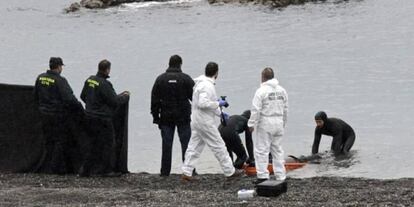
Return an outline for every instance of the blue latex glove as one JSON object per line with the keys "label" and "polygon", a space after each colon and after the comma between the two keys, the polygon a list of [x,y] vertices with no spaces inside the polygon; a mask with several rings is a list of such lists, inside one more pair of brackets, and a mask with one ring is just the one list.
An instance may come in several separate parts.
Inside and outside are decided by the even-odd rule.
{"label": "blue latex glove", "polygon": [[222,107],[226,105],[227,105],[227,101],[221,99],[219,100],[218,100],[220,108],[221,107]]}
{"label": "blue latex glove", "polygon": [[224,118],[226,122],[227,122],[229,118],[229,114],[225,113],[227,112],[222,112]]}

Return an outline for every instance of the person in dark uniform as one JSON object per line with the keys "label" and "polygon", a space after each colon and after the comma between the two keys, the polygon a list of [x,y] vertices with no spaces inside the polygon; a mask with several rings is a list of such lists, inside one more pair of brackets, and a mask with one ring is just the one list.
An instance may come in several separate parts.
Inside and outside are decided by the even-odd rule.
{"label": "person in dark uniform", "polygon": [[[245,162],[250,165],[254,165],[254,158],[252,137],[251,133],[248,128],[247,123],[250,117],[250,110],[242,112],[244,113],[240,115],[234,115],[230,116],[228,120],[226,121],[226,125],[221,124],[219,127],[219,131],[224,141],[229,152],[230,156],[233,161],[233,152],[236,154],[237,158],[234,162],[234,167],[241,170]],[[249,157],[247,156],[246,151],[241,141],[239,134],[245,132],[246,145]]]}
{"label": "person in dark uniform", "polygon": [[179,139],[181,143],[182,159],[184,162],[185,155],[191,135],[190,119],[191,113],[191,104],[194,82],[190,76],[182,72],[181,68],[182,64],[182,60],[180,56],[176,55],[170,56],[169,67],[166,72],[158,76],[153,86],[151,96],[151,113],[153,117],[153,123],[157,125],[161,132],[162,142],[162,154],[160,176],[169,176],[171,169],[171,162],[173,141],[175,129],[177,127]]}
{"label": "person in dark uniform", "polygon": [[81,104],[74,95],[72,90],[67,80],[61,76],[64,64],[60,57],[51,57],[49,61],[49,66],[50,70],[39,75],[36,80],[34,90],[34,98],[40,112],[43,131],[45,138],[46,152],[38,172],[62,174],[74,172],[73,165],[70,154],[72,140],[71,133],[68,121],[71,115],[84,112]]}
{"label": "person in dark uniform", "polygon": [[122,92],[121,94],[117,95],[112,85],[108,80],[111,68],[111,63],[107,60],[103,60],[99,62],[97,75],[90,76],[85,82],[83,89],[81,93],[81,99],[86,103],[85,116],[85,120],[89,138],[84,151],[84,163],[79,175],[87,177],[91,175],[93,166],[98,166],[97,169],[93,169],[93,173],[104,176],[116,176],[121,175],[114,172],[115,136],[113,121],[113,118],[115,111],[120,105],[128,102],[130,93],[127,91]]}
{"label": "person in dark uniform", "polygon": [[315,114],[315,119],[316,125],[315,131],[314,142],[312,148],[312,154],[318,153],[319,146],[321,138],[321,135],[326,135],[334,137],[331,144],[331,151],[336,155],[345,154],[349,152],[353,145],[356,137],[354,131],[351,126],[342,120],[337,118],[328,118],[326,112],[321,111]]}

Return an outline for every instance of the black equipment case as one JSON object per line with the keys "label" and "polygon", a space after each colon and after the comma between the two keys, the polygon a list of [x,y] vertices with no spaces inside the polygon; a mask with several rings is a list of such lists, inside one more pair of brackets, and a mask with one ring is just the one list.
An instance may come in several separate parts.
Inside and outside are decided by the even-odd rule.
{"label": "black equipment case", "polygon": [[258,196],[273,197],[279,196],[281,194],[287,192],[287,182],[285,181],[270,180],[266,180],[266,181],[260,183],[256,185],[256,192]]}

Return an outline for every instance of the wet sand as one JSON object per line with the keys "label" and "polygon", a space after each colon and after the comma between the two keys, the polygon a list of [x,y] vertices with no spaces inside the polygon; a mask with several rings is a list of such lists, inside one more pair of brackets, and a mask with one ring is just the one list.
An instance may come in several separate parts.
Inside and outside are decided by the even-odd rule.
{"label": "wet sand", "polygon": [[179,175],[172,175],[166,178],[162,178],[157,175],[144,173],[137,174],[129,174],[116,178],[103,178],[99,177],[89,178],[80,178],[73,175],[62,176],[54,175],[26,174],[0,174],[0,206],[414,206],[414,178],[407,178],[392,180],[384,180],[353,178],[329,177],[320,177],[301,179],[287,179],[288,185],[288,192],[275,198],[255,197],[247,201],[242,201],[237,198],[237,190],[244,188],[253,190],[255,177],[244,177],[231,180],[226,180],[221,174],[204,174],[196,176],[198,181],[183,184]]}

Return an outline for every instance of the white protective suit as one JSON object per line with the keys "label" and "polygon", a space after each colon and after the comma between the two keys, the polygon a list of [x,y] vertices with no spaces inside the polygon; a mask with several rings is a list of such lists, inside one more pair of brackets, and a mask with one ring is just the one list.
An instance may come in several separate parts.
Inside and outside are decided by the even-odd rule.
{"label": "white protective suit", "polygon": [[202,75],[195,79],[194,78],[195,83],[192,100],[192,108],[191,123],[192,135],[185,154],[185,160],[182,169],[184,174],[191,177],[193,170],[206,144],[211,150],[220,164],[225,176],[230,176],[235,172],[235,168],[233,166],[232,161],[228,153],[224,142],[222,139],[218,130],[220,111],[214,84],[215,84],[214,79]]}
{"label": "white protective suit", "polygon": [[281,146],[282,135],[284,134],[284,129],[287,121],[288,103],[288,98],[287,93],[284,88],[280,86],[277,79],[272,79],[262,83],[260,88],[256,92],[252,102],[251,116],[248,122],[248,127],[254,127],[256,132],[256,140],[254,146],[254,150],[256,162],[257,178],[262,179],[269,179],[269,173],[267,169],[269,156],[269,151],[272,155],[273,159],[273,168],[275,176],[277,180],[284,180],[286,177],[286,171],[284,165],[284,152]]}

